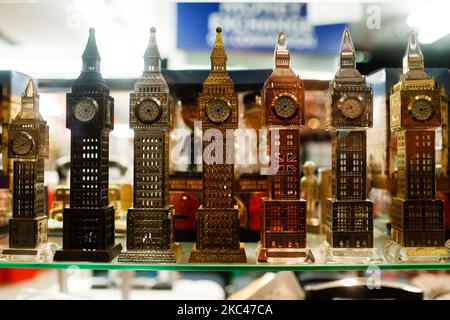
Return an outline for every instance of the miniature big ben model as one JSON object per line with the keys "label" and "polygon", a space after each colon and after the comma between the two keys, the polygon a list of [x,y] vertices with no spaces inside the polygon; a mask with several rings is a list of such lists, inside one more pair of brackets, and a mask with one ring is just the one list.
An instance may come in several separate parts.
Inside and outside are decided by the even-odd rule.
{"label": "miniature big ben model", "polygon": [[[394,132],[397,143],[398,176],[396,197],[392,199],[392,221],[391,234],[393,242],[387,243],[385,247],[389,254],[402,260],[425,258],[434,259],[441,255],[447,255],[447,251],[444,247],[444,211],[443,200],[436,200],[435,146],[435,129],[441,125],[441,89],[439,84],[425,73],[423,55],[414,33],[411,34],[403,61],[403,74],[400,81],[393,86],[390,98],[390,129]],[[406,250],[401,250],[399,246]]]}
{"label": "miniature big ben model", "polygon": [[354,46],[348,29],[345,28],[342,39],[339,56],[339,68],[334,78],[330,83],[326,101],[326,125],[332,133],[332,197],[327,199],[326,203],[327,215],[327,224],[326,228],[327,244],[332,248],[327,252],[332,260],[347,258],[369,259],[373,258],[373,203],[367,199],[367,188],[366,129],[372,126],[372,88],[367,85],[365,77],[360,74],[356,67],[356,59]]}
{"label": "miniature big ben model", "polygon": [[161,61],[155,35],[156,29],[151,27],[150,41],[144,56],[144,71],[142,77],[135,83],[134,92],[130,94],[130,127],[135,130],[134,143],[134,208],[128,209],[127,222],[127,251],[119,254],[119,262],[160,262],[175,263],[179,246],[174,243],[173,234],[173,207],[168,204],[169,140],[169,133],[172,127],[171,118],[171,106],[172,102],[169,92],[169,88],[161,72]]}
{"label": "miniature big ben model", "polygon": [[49,155],[49,128],[39,112],[39,97],[34,82],[30,79],[22,97],[22,105],[20,111],[10,124],[9,133],[9,157],[14,160],[13,189],[13,216],[10,220],[9,241],[9,249],[3,250],[3,254],[12,254],[34,255],[38,254],[38,247],[47,242],[47,234],[48,220],[44,212],[44,161]]}
{"label": "miniature big ben model", "polygon": [[265,82],[262,92],[262,101],[265,125],[269,131],[269,152],[271,167],[276,167],[275,171],[268,174],[269,198],[262,198],[261,219],[261,239],[257,249],[257,262],[296,262],[303,263],[315,260],[306,245],[306,201],[300,197],[300,128],[304,123],[305,93],[303,81],[295,74],[291,67],[291,56],[287,44],[285,34],[280,32],[276,43],[274,55],[275,63],[273,72]]}
{"label": "miniature big ben model", "polygon": [[112,205],[108,205],[109,153],[109,133],[113,128],[114,99],[109,95],[109,88],[100,74],[100,58],[95,39],[95,30],[91,28],[86,48],[82,56],[83,60],[83,66],[81,74],[72,87],[72,92],[67,94],[66,109],[66,125],[71,131],[70,195],[70,207],[64,209],[63,232],[63,249],[56,252],[54,260],[59,261],[83,261],[106,262],[110,261],[119,254],[122,248],[121,244],[115,244],[115,232],[114,209]]}
{"label": "miniature big ben model", "polygon": [[[214,47],[211,54],[211,71],[203,85],[203,90],[199,95],[199,105],[203,134],[203,164],[203,187],[202,204],[199,208],[196,215],[196,243],[188,261],[197,263],[218,262],[230,263],[235,262],[246,262],[246,256],[243,244],[239,240],[239,232],[240,224],[238,208],[234,203],[233,181],[234,177],[234,159],[229,163],[226,159],[231,155],[227,155],[227,144],[234,146],[234,141],[224,141],[221,150],[216,147],[212,147],[218,137],[204,138],[209,128],[221,133],[221,138],[228,137],[227,130],[232,130],[234,138],[234,131],[237,127],[238,115],[237,95],[234,91],[233,83],[227,72],[226,67],[227,56],[222,41],[222,31],[219,26],[216,30],[216,37]],[[222,161],[209,161],[204,157],[208,147],[213,158],[214,154],[223,154]]]}

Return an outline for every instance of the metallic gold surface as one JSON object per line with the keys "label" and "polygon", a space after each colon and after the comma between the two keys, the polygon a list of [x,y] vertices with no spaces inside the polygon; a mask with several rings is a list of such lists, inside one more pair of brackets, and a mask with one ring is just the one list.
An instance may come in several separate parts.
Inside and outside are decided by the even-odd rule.
{"label": "metallic gold surface", "polygon": [[[414,33],[411,33],[403,61],[403,74],[400,81],[394,85],[390,99],[391,129],[397,145],[395,157],[398,164],[397,195],[392,199],[392,222],[391,235],[393,240],[404,247],[439,247],[444,245],[444,208],[442,200],[436,200],[436,192],[435,129],[441,125],[442,93],[440,85],[425,73],[423,55]],[[414,104],[418,99],[423,99],[428,102],[427,107],[432,108],[432,115],[422,118],[411,112]]]}
{"label": "metallic gold surface", "polygon": [[[189,258],[189,262],[201,263],[214,262],[246,262],[245,251],[239,240],[239,213],[234,201],[234,165],[226,163],[225,158],[227,153],[225,140],[222,150],[215,150],[222,153],[224,161],[222,164],[214,163],[209,165],[203,158],[203,187],[202,204],[196,213],[196,244]],[[199,95],[199,106],[203,132],[209,129],[221,130],[222,137],[226,137],[226,129],[236,130],[238,125],[238,104],[237,95],[234,91],[233,83],[226,69],[227,56],[222,41],[222,30],[219,26],[216,30],[216,39],[211,55],[211,70],[203,85],[203,90]],[[216,107],[228,106],[229,110],[217,110],[217,117],[211,117],[211,104],[215,101],[224,101]],[[212,142],[213,141],[203,141],[203,150]]]}

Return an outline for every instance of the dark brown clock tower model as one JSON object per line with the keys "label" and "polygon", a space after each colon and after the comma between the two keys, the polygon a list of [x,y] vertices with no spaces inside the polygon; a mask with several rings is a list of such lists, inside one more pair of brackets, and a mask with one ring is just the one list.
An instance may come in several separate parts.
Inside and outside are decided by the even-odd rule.
{"label": "dark brown clock tower model", "polygon": [[373,203],[367,199],[367,186],[366,133],[365,129],[372,126],[372,88],[367,85],[365,77],[360,74],[356,67],[355,51],[348,28],[344,30],[339,57],[339,69],[330,85],[326,102],[327,126],[332,132],[332,198],[327,198],[327,222],[326,231],[328,244],[334,248],[373,248]]}
{"label": "dark brown clock tower model", "polygon": [[[215,44],[211,56],[211,71],[203,86],[203,90],[199,96],[199,105],[203,134],[209,129],[219,130],[224,138],[223,149],[211,151],[223,154],[223,163],[208,163],[203,158],[203,191],[202,204],[197,212],[196,219],[197,228],[196,243],[188,262],[246,262],[246,257],[244,247],[239,240],[240,219],[237,207],[234,203],[233,181],[234,177],[234,165],[226,162],[226,130],[230,129],[234,131],[237,127],[238,116],[237,95],[234,91],[233,83],[227,72],[226,67],[227,56],[222,41],[221,28],[217,28]],[[203,151],[213,142],[213,137],[209,141],[203,141]],[[234,140],[231,145],[234,147]]]}
{"label": "dark brown clock tower model", "polygon": [[48,138],[49,128],[39,112],[39,96],[32,80],[30,80],[22,97],[22,104],[21,109],[10,125],[9,134],[9,157],[14,160],[13,191],[13,217],[10,221],[9,244],[11,249],[3,250],[3,254],[14,253],[14,248],[31,249],[35,248],[47,241],[47,229],[48,221],[44,213],[44,161],[49,155],[49,142]]}
{"label": "dark brown clock tower model", "polygon": [[173,240],[173,221],[174,209],[168,204],[169,142],[169,134],[172,127],[171,116],[171,110],[172,100],[169,93],[169,88],[160,71],[161,67],[161,61],[155,34],[155,28],[151,28],[150,42],[144,55],[144,71],[142,77],[135,83],[134,92],[130,94],[130,127],[135,130],[134,143],[134,208],[129,209],[127,217],[127,250],[119,255],[119,262],[158,262],[175,263],[178,249]]}
{"label": "dark brown clock tower model", "polygon": [[270,262],[274,259],[283,258],[305,258],[306,238],[306,201],[300,197],[300,174],[301,170],[300,151],[300,128],[304,123],[304,112],[305,94],[303,81],[295,74],[291,67],[291,56],[284,33],[280,32],[274,54],[275,64],[273,72],[266,81],[261,93],[265,124],[269,131],[268,143],[271,167],[277,164],[276,171],[268,174],[269,197],[262,199],[261,228],[261,238],[257,258],[259,262]]}
{"label": "dark brown clock tower model", "polygon": [[120,253],[122,246],[115,243],[115,232],[114,209],[112,205],[108,205],[109,155],[109,133],[113,128],[114,99],[109,95],[109,88],[100,74],[100,58],[95,39],[95,30],[91,28],[86,48],[82,56],[83,60],[83,68],[79,77],[72,86],[72,92],[67,94],[66,125],[71,131],[70,195],[70,208],[64,209],[63,234],[63,249],[56,252],[54,260],[59,261],[83,261],[106,262],[111,260]]}
{"label": "dark brown clock tower model", "polygon": [[390,98],[390,127],[394,134],[397,142],[398,176],[396,197],[392,200],[392,224],[391,235],[393,240],[404,247],[444,247],[444,212],[443,201],[436,199],[435,160],[435,129],[441,125],[441,86],[424,72],[424,60],[419,44],[414,33],[412,33],[403,60],[403,74],[401,80],[393,86]]}

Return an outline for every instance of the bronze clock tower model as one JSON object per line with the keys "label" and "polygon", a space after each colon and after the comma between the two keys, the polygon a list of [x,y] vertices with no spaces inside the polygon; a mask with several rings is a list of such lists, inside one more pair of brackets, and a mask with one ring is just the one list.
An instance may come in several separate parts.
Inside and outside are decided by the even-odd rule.
{"label": "bronze clock tower model", "polygon": [[113,128],[114,99],[109,95],[109,88],[100,74],[100,58],[95,39],[95,30],[91,28],[86,48],[82,56],[83,60],[83,66],[81,74],[72,87],[72,92],[67,94],[66,111],[66,125],[71,131],[70,195],[70,208],[64,209],[63,234],[63,249],[56,252],[55,261],[91,261],[106,262],[111,260],[120,253],[122,246],[115,243],[115,232],[114,209],[112,205],[108,205],[109,155],[109,133]]}
{"label": "bronze clock tower model", "polygon": [[22,103],[21,110],[11,123],[9,131],[9,157],[14,160],[13,191],[13,216],[10,220],[9,245],[11,249],[3,250],[3,254],[14,253],[14,248],[23,249],[31,249],[36,248],[47,241],[47,218],[44,214],[44,161],[49,155],[49,128],[39,112],[39,96],[32,80],[30,80],[22,97]]}
{"label": "bronze clock tower model", "polygon": [[171,116],[171,106],[172,102],[169,92],[169,88],[161,72],[161,61],[155,34],[155,28],[151,28],[150,42],[144,55],[144,71],[142,77],[135,83],[134,92],[130,94],[130,127],[135,130],[134,143],[134,208],[129,209],[127,217],[127,251],[119,255],[119,262],[176,262],[176,246],[173,239],[173,207],[168,204],[169,148],[169,134],[172,127]]}
{"label": "bronze clock tower model", "polygon": [[444,247],[444,214],[443,201],[436,199],[435,162],[435,128],[439,127],[441,123],[440,86],[424,72],[424,60],[419,44],[414,33],[412,33],[403,60],[403,74],[401,80],[393,86],[390,98],[390,128],[394,132],[397,143],[398,175],[397,194],[392,203],[392,224],[391,235],[393,240],[404,247]]}
{"label": "bronze clock tower model", "polygon": [[261,93],[265,124],[269,131],[268,143],[271,167],[276,166],[276,172],[269,173],[268,177],[269,197],[262,199],[261,226],[261,240],[258,248],[257,261],[262,262],[271,262],[277,259],[307,259],[306,240],[306,201],[300,197],[300,128],[304,123],[304,112],[305,94],[303,81],[295,74],[291,67],[291,57],[284,32],[279,33],[274,55],[275,63],[273,72],[266,81]]}
{"label": "bronze clock tower model", "polygon": [[[237,207],[234,203],[233,181],[234,177],[234,165],[226,162],[226,144],[224,140],[222,150],[214,150],[210,153],[223,153],[223,163],[207,163],[203,156],[203,187],[202,204],[196,213],[196,244],[189,258],[189,262],[246,262],[246,257],[244,247],[239,240],[240,221]],[[203,85],[203,90],[199,96],[199,105],[203,134],[209,129],[215,129],[220,131],[225,138],[227,129],[234,131],[237,127],[238,116],[237,95],[234,91],[233,83],[227,72],[226,67],[227,56],[222,41],[222,31],[220,27],[216,29],[216,37],[211,56],[211,71]],[[213,137],[203,143],[203,150],[215,141]],[[234,147],[234,140],[231,145]]]}
{"label": "bronze clock tower model", "polygon": [[327,126],[332,132],[332,198],[327,198],[327,223],[326,227],[327,241],[332,248],[373,248],[373,203],[367,199],[366,148],[366,128],[372,127],[372,88],[366,84],[366,78],[360,74],[356,67],[355,50],[347,27],[343,34],[339,57],[339,69],[330,85],[326,101],[326,114]]}

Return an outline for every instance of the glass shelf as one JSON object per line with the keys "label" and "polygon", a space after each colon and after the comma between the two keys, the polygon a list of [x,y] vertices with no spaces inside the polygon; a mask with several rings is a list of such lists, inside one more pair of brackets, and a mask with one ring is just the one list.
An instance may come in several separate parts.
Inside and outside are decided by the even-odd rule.
{"label": "glass shelf", "polygon": [[[182,251],[182,255],[177,264],[146,264],[118,263],[117,258],[109,263],[71,262],[20,262],[0,261],[0,268],[29,268],[52,269],[65,269],[72,268],[102,270],[154,270],[197,271],[258,271],[262,272],[269,271],[281,271],[285,270],[296,271],[329,271],[366,270],[370,267],[377,267],[382,270],[450,270],[450,261],[439,263],[391,263],[387,262],[375,263],[347,264],[325,263],[319,251],[319,247],[324,240],[324,235],[320,235],[308,234],[308,240],[309,246],[314,255],[316,262],[311,264],[292,264],[286,265],[264,264],[257,264],[255,258],[255,253],[256,243],[245,243],[248,263],[242,264],[192,264],[187,262],[193,243],[181,243]],[[375,246],[383,253],[383,248],[384,244],[389,238],[380,231],[376,229],[375,234]],[[0,245],[7,246],[7,237],[0,240]],[[61,243],[61,238],[54,237],[49,240],[57,243]],[[117,239],[125,246],[125,238],[122,237]]]}

